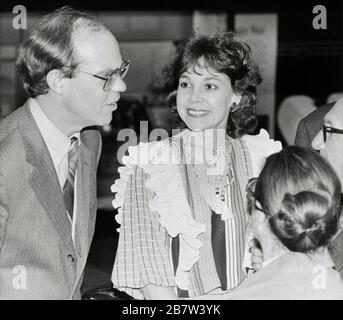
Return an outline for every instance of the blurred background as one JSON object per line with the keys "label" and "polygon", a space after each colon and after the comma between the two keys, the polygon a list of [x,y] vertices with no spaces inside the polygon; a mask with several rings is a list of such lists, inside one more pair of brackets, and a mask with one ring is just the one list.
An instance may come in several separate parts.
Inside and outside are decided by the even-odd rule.
{"label": "blurred background", "polygon": [[[119,130],[129,128],[135,131],[139,138],[141,121],[148,121],[148,135],[154,128],[165,128],[171,135],[171,130],[179,125],[175,116],[170,113],[161,93],[163,82],[160,70],[174,55],[178,42],[194,33],[210,34],[220,31],[232,31],[251,46],[254,60],[259,66],[264,80],[258,91],[257,108],[260,128],[268,129],[271,136],[282,141],[284,145],[293,144],[297,123],[301,118],[316,108],[343,95],[342,81],[343,75],[342,55],[343,47],[342,37],[343,29],[343,0],[309,1],[292,1],[227,0],[215,3],[198,1],[143,1],[139,3],[121,3],[100,0],[87,4],[81,1],[36,1],[8,1],[0,4],[0,119],[4,117],[23,104],[27,98],[16,73],[15,62],[18,46],[27,37],[30,30],[44,14],[64,5],[95,12],[102,17],[119,42],[123,58],[131,60],[132,64],[126,79],[128,89],[119,102],[110,125],[100,128],[104,144],[98,172],[98,213],[95,235],[88,261],[84,286],[85,290],[110,285],[110,275],[115,256],[117,236],[114,210],[111,205],[113,197],[110,188],[117,176],[116,171],[121,162],[117,157],[117,150],[124,142],[117,139]],[[26,29],[16,28],[13,22],[18,13],[12,10],[17,5],[23,5],[27,13]]]}

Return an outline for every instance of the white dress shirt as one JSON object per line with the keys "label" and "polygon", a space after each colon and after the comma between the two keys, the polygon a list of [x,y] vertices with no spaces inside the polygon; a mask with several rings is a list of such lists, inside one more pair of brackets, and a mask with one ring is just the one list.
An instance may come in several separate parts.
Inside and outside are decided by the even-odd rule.
{"label": "white dress shirt", "polygon": [[[31,112],[51,156],[61,189],[62,190],[68,174],[68,153],[71,143],[71,139],[73,136],[77,138],[80,146],[80,132],[73,134],[72,137],[68,137],[58,129],[56,127],[48,118],[43,111],[38,103],[35,99],[30,99],[29,104]],[[69,219],[72,224],[72,238],[74,242],[75,228],[75,222],[77,218],[77,174],[76,172],[74,185],[75,190],[74,209],[73,220],[72,222],[67,211],[66,213]]]}

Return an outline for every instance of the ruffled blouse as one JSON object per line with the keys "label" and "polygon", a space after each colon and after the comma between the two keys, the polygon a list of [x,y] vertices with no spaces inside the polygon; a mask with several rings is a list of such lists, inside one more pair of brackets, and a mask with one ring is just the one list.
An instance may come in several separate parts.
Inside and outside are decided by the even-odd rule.
{"label": "ruffled blouse", "polygon": [[[181,289],[189,290],[190,296],[207,293],[220,287],[220,283],[212,284],[213,280],[204,281],[201,289],[194,287],[193,282],[195,275],[190,272],[199,261],[201,250],[205,250],[210,263],[203,263],[211,268],[211,261],[213,257],[209,246],[204,243],[203,236],[210,227],[208,220],[200,218],[193,212],[189,195],[191,186],[185,182],[185,157],[187,158],[187,144],[195,133],[187,129],[170,139],[146,143],[140,143],[136,146],[129,147],[128,155],[123,157],[124,166],[119,168],[120,178],[116,180],[110,189],[116,194],[112,204],[118,211],[116,219],[121,226],[118,230],[120,234],[112,278],[114,286],[141,300],[143,296],[138,290],[151,283],[162,286],[176,286]],[[247,163],[246,170],[242,166],[246,180],[241,178],[240,192],[245,189],[245,184],[247,179],[258,175],[264,164],[266,157],[273,153],[278,152],[281,148],[281,143],[270,139],[268,133],[262,129],[259,134],[254,136],[246,135],[239,139],[231,139],[235,144],[242,146],[243,151],[236,162],[236,166],[245,161]],[[218,205],[210,203],[210,209],[217,214],[221,214],[223,221],[232,218],[232,204],[227,204],[224,210],[221,200]],[[170,248],[171,240],[180,234],[180,246],[177,269],[174,273]],[[215,268],[199,271],[198,276],[205,277],[208,272],[212,273]],[[198,195],[197,203],[201,200]]]}

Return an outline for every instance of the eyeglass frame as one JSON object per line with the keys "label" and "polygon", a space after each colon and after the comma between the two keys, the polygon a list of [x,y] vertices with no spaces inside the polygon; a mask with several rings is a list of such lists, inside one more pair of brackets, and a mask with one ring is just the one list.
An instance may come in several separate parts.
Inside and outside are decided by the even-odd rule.
{"label": "eyeglass frame", "polygon": [[[268,215],[268,213],[264,210],[256,205],[256,195],[254,191],[253,191],[251,187],[254,182],[254,184],[256,188],[256,183],[258,179],[259,178],[255,177],[249,179],[247,184],[245,190],[247,194],[248,195],[246,196],[254,199],[254,208],[259,211],[264,213],[264,214]],[[251,200],[248,198],[248,202],[249,201]],[[250,213],[251,215],[251,212]]]}
{"label": "eyeglass frame", "polygon": [[334,127],[328,126],[324,123],[326,122],[322,122],[323,139],[324,142],[326,142],[327,138],[327,133],[330,133],[343,134],[343,129],[338,129]]}
{"label": "eyeglass frame", "polygon": [[[128,71],[131,64],[130,60],[124,60],[119,68],[116,69],[111,72],[108,77],[96,75],[78,68],[77,67],[65,66],[65,68],[74,69],[82,73],[90,75],[94,77],[105,81],[103,88],[105,92],[110,90],[110,89],[105,87],[112,81],[118,80],[116,79],[120,76],[122,80],[124,79]],[[125,72],[124,76],[121,75]],[[112,77],[117,76],[114,78]]]}

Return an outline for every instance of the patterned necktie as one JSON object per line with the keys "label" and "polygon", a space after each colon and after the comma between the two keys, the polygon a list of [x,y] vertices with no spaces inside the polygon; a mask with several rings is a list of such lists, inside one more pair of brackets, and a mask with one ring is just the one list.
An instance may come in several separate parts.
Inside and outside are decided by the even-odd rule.
{"label": "patterned necktie", "polygon": [[73,217],[74,197],[74,181],[76,170],[78,163],[78,156],[79,158],[78,150],[79,146],[78,144],[78,140],[76,137],[72,137],[71,140],[71,144],[70,149],[68,153],[68,174],[63,189],[63,196],[66,207],[66,208],[71,219],[72,221]]}

